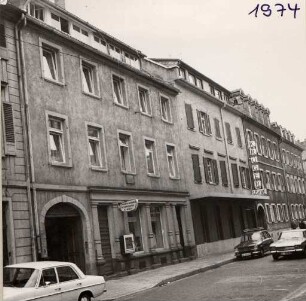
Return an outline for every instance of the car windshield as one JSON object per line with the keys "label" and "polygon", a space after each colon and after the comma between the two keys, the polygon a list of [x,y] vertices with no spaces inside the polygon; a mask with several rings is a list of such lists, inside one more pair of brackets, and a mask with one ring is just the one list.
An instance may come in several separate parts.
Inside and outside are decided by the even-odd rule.
{"label": "car windshield", "polygon": [[286,231],[281,233],[279,239],[297,239],[304,238],[306,232],[300,231]]}
{"label": "car windshield", "polygon": [[260,239],[260,233],[258,232],[254,232],[256,233],[244,233],[246,234],[242,235],[241,240],[241,242],[252,241],[256,241]]}
{"label": "car windshield", "polygon": [[3,272],[3,286],[6,287],[20,287],[18,288],[27,287],[34,287],[37,281],[37,279],[39,272],[38,270],[31,268],[22,268],[4,267]]}

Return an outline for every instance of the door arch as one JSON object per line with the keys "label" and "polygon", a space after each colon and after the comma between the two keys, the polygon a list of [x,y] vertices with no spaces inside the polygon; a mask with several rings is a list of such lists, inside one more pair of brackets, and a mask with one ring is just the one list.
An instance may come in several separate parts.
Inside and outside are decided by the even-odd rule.
{"label": "door arch", "polygon": [[262,205],[258,205],[257,210],[257,226],[260,227],[264,227],[262,228],[267,229],[267,225],[265,215],[265,211]]}

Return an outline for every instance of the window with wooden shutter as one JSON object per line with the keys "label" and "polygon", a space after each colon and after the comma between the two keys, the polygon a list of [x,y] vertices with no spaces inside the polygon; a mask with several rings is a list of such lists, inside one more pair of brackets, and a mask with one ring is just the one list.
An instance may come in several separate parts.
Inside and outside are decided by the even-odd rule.
{"label": "window with wooden shutter", "polygon": [[239,180],[238,169],[237,164],[233,163],[231,165],[233,180],[234,187],[239,187]]}
{"label": "window with wooden shutter", "polygon": [[199,132],[203,133],[204,132],[203,123],[201,116],[201,113],[203,112],[197,111],[198,122],[199,128]]}
{"label": "window with wooden shutter", "polygon": [[193,117],[192,106],[189,104],[185,103],[185,109],[187,121],[187,125],[188,129],[194,129],[194,121]]}
{"label": "window with wooden shutter", "polygon": [[231,144],[233,143],[231,131],[230,125],[227,121],[225,124],[226,130],[227,141],[230,145]]}
{"label": "window with wooden shutter", "polygon": [[238,146],[241,147],[242,147],[242,142],[240,130],[237,126],[235,129],[236,130],[237,142]]}
{"label": "window with wooden shutter", "polygon": [[205,118],[206,130],[206,134],[210,135],[212,134],[211,127],[210,119],[209,115],[205,113]]}
{"label": "window with wooden shutter", "polygon": [[[9,154],[14,155],[16,150],[15,149],[15,137],[14,126],[13,111],[12,104],[6,102],[2,102],[2,119],[3,119],[2,123],[3,129],[2,128],[3,142],[3,147],[2,152],[3,150],[3,156],[4,154],[8,155]],[[1,88],[1,92],[4,92]]]}
{"label": "window with wooden shutter", "polygon": [[218,169],[217,162],[216,160],[212,160],[212,163],[214,175],[214,183],[218,185],[219,183],[219,178]]}
{"label": "window with wooden shutter", "polygon": [[202,179],[200,167],[199,156],[196,154],[192,154],[191,157],[192,157],[192,161],[194,174],[194,181],[197,183],[201,183],[202,181]]}
{"label": "window with wooden shutter", "polygon": [[226,187],[228,187],[228,180],[226,166],[226,162],[224,161],[220,161],[220,165],[221,175],[222,185]]}
{"label": "window with wooden shutter", "polygon": [[207,158],[203,157],[204,172],[205,176],[206,183],[209,183],[209,178],[208,169],[208,165]]}
{"label": "window with wooden shutter", "polygon": [[6,48],[6,42],[5,31],[5,27],[3,23],[0,23],[0,47],[2,47]]}
{"label": "window with wooden shutter", "polygon": [[215,132],[216,137],[218,138],[222,138],[220,128],[220,121],[216,118],[214,118]]}

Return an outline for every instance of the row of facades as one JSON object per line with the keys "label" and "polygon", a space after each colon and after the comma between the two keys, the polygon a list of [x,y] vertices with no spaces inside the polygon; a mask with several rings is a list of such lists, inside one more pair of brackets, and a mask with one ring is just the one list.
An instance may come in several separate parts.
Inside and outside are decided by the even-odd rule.
{"label": "row of facades", "polygon": [[[244,229],[262,226],[275,233],[305,218],[305,177],[302,158],[303,147],[295,141],[294,135],[276,123],[270,123],[268,110],[241,90],[229,91],[179,59],[148,59],[145,55],[66,11],[63,1],[53,3],[47,0],[27,1],[10,1],[1,8],[0,39],[2,126],[2,201],[4,244],[4,264],[35,260],[62,260],[76,262],[85,272],[105,275],[131,273],[146,269],[232,249]],[[122,253],[121,237],[132,232],[135,238],[136,252],[128,256]],[[139,204],[137,210],[126,212],[120,211],[121,202],[136,199]]]}

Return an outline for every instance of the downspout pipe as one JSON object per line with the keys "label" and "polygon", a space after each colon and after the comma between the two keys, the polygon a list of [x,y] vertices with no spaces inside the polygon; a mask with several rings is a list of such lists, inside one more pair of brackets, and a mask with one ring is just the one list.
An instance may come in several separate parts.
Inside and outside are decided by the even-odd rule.
{"label": "downspout pipe", "polygon": [[33,159],[32,141],[31,136],[31,132],[28,97],[27,82],[27,77],[25,69],[25,64],[24,47],[22,37],[22,30],[27,24],[26,13],[22,13],[22,17],[15,26],[15,30],[17,55],[18,72],[19,82],[21,89],[21,95],[23,120],[23,126],[24,130],[23,132],[25,144],[25,154],[27,170],[27,187],[29,203],[30,213],[31,235],[32,245],[33,259],[34,261],[38,260],[38,253],[40,253],[40,242],[38,239],[40,231],[39,232],[38,216],[37,205],[36,192],[33,188],[33,194],[31,189],[35,181],[35,177]]}

